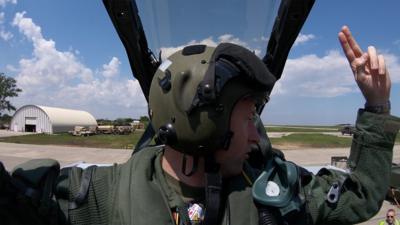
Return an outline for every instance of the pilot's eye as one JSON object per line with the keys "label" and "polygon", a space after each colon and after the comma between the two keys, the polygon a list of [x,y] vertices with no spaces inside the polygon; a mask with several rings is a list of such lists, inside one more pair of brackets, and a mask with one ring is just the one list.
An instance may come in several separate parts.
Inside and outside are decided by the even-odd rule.
{"label": "pilot's eye", "polygon": [[248,116],[248,120],[253,121],[254,121],[256,117],[256,113],[254,112],[253,112]]}

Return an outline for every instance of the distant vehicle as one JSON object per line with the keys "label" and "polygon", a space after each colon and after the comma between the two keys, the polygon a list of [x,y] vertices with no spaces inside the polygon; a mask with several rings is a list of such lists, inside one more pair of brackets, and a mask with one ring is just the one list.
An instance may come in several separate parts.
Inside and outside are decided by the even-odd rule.
{"label": "distant vehicle", "polygon": [[114,133],[117,134],[124,134],[122,135],[133,133],[131,132],[135,132],[133,131],[136,129],[131,126],[116,126],[114,130]]}
{"label": "distant vehicle", "polygon": [[101,134],[113,134],[114,132],[114,126],[112,125],[101,125],[97,127],[97,132]]}
{"label": "distant vehicle", "polygon": [[0,121],[0,129],[7,129],[8,131],[9,127],[9,124],[7,123],[1,123]]}
{"label": "distant vehicle", "polygon": [[386,200],[387,200],[393,204],[398,205],[399,205],[400,197],[400,164],[393,163],[392,165],[392,169],[391,173],[389,187],[390,185],[388,192],[386,196]]}
{"label": "distant vehicle", "polygon": [[339,127],[339,131],[343,134],[342,135],[348,134],[349,135],[353,135],[355,130],[355,127],[350,125],[346,125],[340,128]]}
{"label": "distant vehicle", "polygon": [[88,127],[90,128],[81,126],[75,126],[73,131],[70,131],[70,133],[74,136],[90,136],[96,134],[96,127]]}

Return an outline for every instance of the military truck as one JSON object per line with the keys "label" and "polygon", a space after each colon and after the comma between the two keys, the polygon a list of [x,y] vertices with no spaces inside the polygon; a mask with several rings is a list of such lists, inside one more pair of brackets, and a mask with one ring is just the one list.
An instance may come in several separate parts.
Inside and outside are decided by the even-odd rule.
{"label": "military truck", "polygon": [[123,135],[132,133],[132,131],[133,133],[135,129],[131,126],[115,126],[114,130],[114,134],[119,134]]}
{"label": "military truck", "polygon": [[386,200],[398,206],[400,206],[400,164],[393,163],[392,165],[392,169],[391,173],[389,189],[386,198]]}
{"label": "military truck", "polygon": [[96,134],[96,127],[89,127],[79,126],[75,126],[73,131],[68,132],[70,133],[74,136],[90,136]]}
{"label": "military truck", "polygon": [[339,127],[339,131],[340,131],[342,135],[348,134],[349,135],[353,135],[355,130],[355,127],[351,125],[345,125],[346,126],[342,126],[340,129]]}
{"label": "military truck", "polygon": [[101,125],[97,127],[97,133],[100,134],[113,134],[114,132],[114,125]]}

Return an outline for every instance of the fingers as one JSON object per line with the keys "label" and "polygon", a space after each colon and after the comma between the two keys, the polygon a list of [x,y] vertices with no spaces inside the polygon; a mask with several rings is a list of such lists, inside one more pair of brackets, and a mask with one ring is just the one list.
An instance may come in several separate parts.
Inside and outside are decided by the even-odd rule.
{"label": "fingers", "polygon": [[360,81],[363,82],[366,78],[366,65],[369,59],[369,57],[368,53],[363,53],[361,56],[361,57],[356,58],[351,64],[351,66],[354,72],[355,79],[358,83]]}
{"label": "fingers", "polygon": [[386,86],[389,87],[389,92],[390,94],[391,81],[390,77],[389,72],[386,67],[386,65],[383,55],[379,55],[378,57],[379,61],[379,67],[380,65],[379,71],[379,75],[382,75],[379,77],[384,77],[386,82]]}
{"label": "fingers", "polygon": [[385,61],[383,55],[378,55],[378,61],[379,65],[378,74],[377,76],[379,81],[379,85],[382,86],[389,88],[389,94],[390,92],[390,84],[391,86],[389,74],[387,74],[386,66]]}
{"label": "fingers", "polygon": [[356,81],[367,102],[368,102],[374,105],[386,103],[390,96],[391,83],[389,73],[386,67],[386,63],[383,55],[378,55],[375,47],[369,45],[367,53],[362,51],[362,50],[352,35],[349,28],[344,25],[338,35],[339,40],[343,49],[344,53],[350,64]]}
{"label": "fingers", "polygon": [[370,63],[370,68],[373,74],[374,74],[378,73],[379,67],[378,56],[375,47],[371,46],[369,46],[368,49],[368,53],[370,60],[369,65]]}
{"label": "fingers", "polygon": [[385,61],[383,55],[378,55],[378,61],[379,67],[378,71],[379,75],[383,76],[384,75],[386,74],[386,68]]}
{"label": "fingers", "polygon": [[339,32],[338,37],[344,53],[350,64],[354,61],[356,57],[353,50],[350,45],[347,39],[345,34],[343,32]]}
{"label": "fingers", "polygon": [[362,49],[361,49],[356,41],[352,35],[349,28],[347,26],[343,26],[342,29],[343,34],[345,35],[347,40],[355,55],[355,57],[360,57],[363,53]]}

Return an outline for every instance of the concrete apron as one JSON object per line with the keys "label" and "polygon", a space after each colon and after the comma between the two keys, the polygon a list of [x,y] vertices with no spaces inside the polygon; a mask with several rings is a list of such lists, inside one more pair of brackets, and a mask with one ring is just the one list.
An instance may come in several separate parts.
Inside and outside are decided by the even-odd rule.
{"label": "concrete apron", "polygon": [[[63,146],[41,145],[16,144],[10,143],[0,143],[0,159],[9,171],[16,165],[31,159],[46,158],[52,158],[58,160],[62,166],[82,161],[89,163],[98,163],[102,164],[106,163],[122,163],[126,161],[131,157],[132,150],[120,149],[107,149],[95,148],[73,147]],[[286,159],[294,162],[302,166],[309,166],[328,165],[332,156],[348,156],[349,152],[349,148],[339,148],[323,149],[317,148],[314,149],[283,150]],[[365,225],[369,225],[378,224],[379,220],[385,219],[386,211],[390,208],[396,208],[396,206],[391,205],[385,201],[379,213],[370,220],[360,224]],[[395,162],[400,163],[400,145],[395,145],[393,160]],[[309,157],[311,155],[314,157]],[[395,210],[399,211],[400,209]]]}

